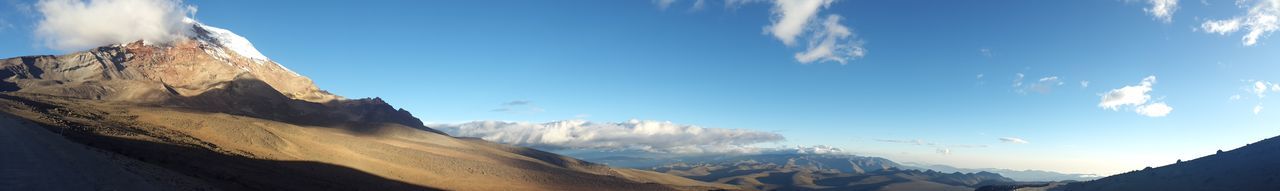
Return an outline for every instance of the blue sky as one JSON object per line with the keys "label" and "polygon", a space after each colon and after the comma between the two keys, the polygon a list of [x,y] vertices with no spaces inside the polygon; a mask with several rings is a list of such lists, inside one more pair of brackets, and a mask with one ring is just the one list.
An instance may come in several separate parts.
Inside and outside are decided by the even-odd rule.
{"label": "blue sky", "polygon": [[[819,8],[809,26],[830,15],[840,15],[839,24],[853,30],[841,43],[856,43],[867,52],[843,64],[829,61],[800,62],[794,55],[807,49],[806,33],[790,46],[768,30],[777,20],[775,1],[749,1],[734,5],[708,0],[697,10],[693,1],[598,1],[387,1],[356,3],[320,1],[186,1],[199,8],[195,19],[246,36],[265,55],[316,81],[320,87],[347,97],[381,97],[431,123],[458,123],[480,120],[544,122],[574,119],[615,123],[632,119],[666,121],[712,128],[733,128],[782,134],[787,140],[759,145],[832,145],[854,153],[907,161],[974,167],[1053,170],[1065,172],[1110,174],[1199,157],[1280,134],[1280,106],[1253,91],[1255,82],[1280,82],[1280,51],[1266,30],[1256,44],[1245,45],[1241,39],[1247,28],[1225,35],[1206,31],[1204,23],[1246,16],[1251,8],[1274,1],[1181,0],[1166,21],[1151,10],[1154,5],[1148,1],[1091,0],[1087,1],[872,1],[838,0]],[[33,32],[41,16],[33,2],[9,0],[0,11],[0,57],[64,53],[45,47]],[[1165,116],[1151,117],[1135,113],[1135,104],[1111,110],[1100,107],[1102,96],[1115,89],[1139,85],[1147,76],[1155,76],[1149,103],[1163,102],[1174,109]],[[1027,143],[1004,143],[999,138],[1019,138]],[[1021,86],[1014,86],[1018,74],[1024,75]]]}

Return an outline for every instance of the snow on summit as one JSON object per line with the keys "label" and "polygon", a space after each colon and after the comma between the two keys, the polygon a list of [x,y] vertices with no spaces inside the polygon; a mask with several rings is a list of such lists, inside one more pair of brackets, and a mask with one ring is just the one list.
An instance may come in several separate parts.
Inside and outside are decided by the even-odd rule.
{"label": "snow on summit", "polygon": [[211,26],[189,19],[185,20],[193,25],[193,30],[196,30],[197,36],[196,38],[208,44],[218,46],[232,51],[241,56],[249,58],[259,62],[263,61],[267,61],[271,60],[256,49],[249,40],[228,30]]}

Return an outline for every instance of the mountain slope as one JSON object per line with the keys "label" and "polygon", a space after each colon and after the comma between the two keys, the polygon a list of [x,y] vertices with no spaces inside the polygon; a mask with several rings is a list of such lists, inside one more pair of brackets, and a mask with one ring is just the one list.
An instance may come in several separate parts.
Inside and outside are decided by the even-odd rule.
{"label": "mountain slope", "polygon": [[128,157],[199,179],[219,188],[235,190],[560,190],[696,190],[734,188],[726,185],[705,183],[671,175],[631,169],[618,169],[532,149],[492,143],[483,140],[454,138],[427,127],[405,110],[397,109],[380,99],[346,99],[321,90],[305,77],[292,72],[257,52],[248,41],[225,30],[211,27],[191,21],[195,37],[162,44],[141,41],[108,46],[57,56],[29,56],[0,60],[0,111],[40,125],[73,141]]}
{"label": "mountain slope", "polygon": [[1280,137],[1272,137],[1237,149],[1156,168],[1150,168],[1111,176],[1092,181],[1076,183],[1066,185],[1064,190],[1225,190],[1280,190]]}

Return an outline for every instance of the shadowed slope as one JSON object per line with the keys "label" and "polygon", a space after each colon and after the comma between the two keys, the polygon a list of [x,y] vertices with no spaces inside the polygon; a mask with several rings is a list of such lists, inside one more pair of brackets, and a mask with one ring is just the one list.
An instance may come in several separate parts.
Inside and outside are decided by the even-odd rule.
{"label": "shadowed slope", "polygon": [[[203,179],[224,188],[304,190],[327,187],[343,189],[413,190],[435,188],[453,190],[696,190],[732,188],[724,185],[704,183],[669,175],[626,169],[618,169],[527,148],[504,145],[473,139],[459,139],[394,123],[368,124],[353,128],[298,125],[251,117],[179,108],[138,106],[41,95],[0,93],[0,107],[5,111],[48,126],[74,140],[162,166]],[[289,179],[275,176],[294,176]]]}
{"label": "shadowed slope", "polygon": [[1272,137],[1237,149],[1165,166],[1156,168],[1152,168],[1115,175],[1096,180],[1065,185],[1065,190],[1160,190],[1164,191],[1183,190],[1280,190],[1280,137]]}

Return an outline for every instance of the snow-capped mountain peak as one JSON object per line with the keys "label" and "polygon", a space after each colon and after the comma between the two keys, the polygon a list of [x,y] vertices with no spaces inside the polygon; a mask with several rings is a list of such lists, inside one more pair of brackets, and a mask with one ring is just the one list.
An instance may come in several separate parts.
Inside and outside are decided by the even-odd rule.
{"label": "snow-capped mountain peak", "polygon": [[188,18],[184,21],[192,24],[196,39],[207,45],[219,47],[229,50],[239,55],[253,60],[259,64],[261,64],[265,61],[271,60],[257,50],[248,39],[238,35],[228,30],[207,25]]}

